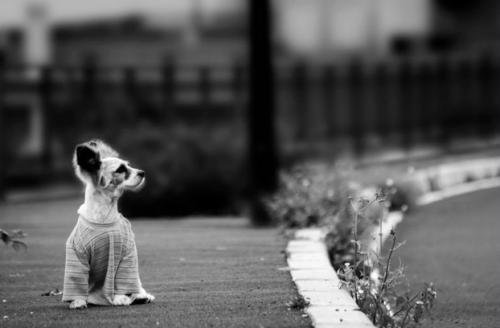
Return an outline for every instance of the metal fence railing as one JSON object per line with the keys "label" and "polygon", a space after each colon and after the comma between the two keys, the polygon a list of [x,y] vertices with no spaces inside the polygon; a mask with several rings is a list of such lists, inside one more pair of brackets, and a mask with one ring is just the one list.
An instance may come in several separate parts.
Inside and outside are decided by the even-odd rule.
{"label": "metal fence railing", "polygon": [[370,138],[377,138],[382,142],[394,140],[402,147],[409,148],[420,142],[428,142],[446,144],[451,138],[466,136],[487,136],[499,131],[500,115],[500,98],[497,91],[500,86],[500,63],[496,57],[481,57],[470,59],[433,59],[418,61],[405,61],[365,64],[355,61],[343,66],[335,66],[309,67],[304,64],[295,65],[282,79],[281,98],[281,114],[294,117],[288,121],[293,127],[288,130],[288,139],[298,141],[333,140],[344,137],[351,139],[353,146],[358,153],[364,152]]}

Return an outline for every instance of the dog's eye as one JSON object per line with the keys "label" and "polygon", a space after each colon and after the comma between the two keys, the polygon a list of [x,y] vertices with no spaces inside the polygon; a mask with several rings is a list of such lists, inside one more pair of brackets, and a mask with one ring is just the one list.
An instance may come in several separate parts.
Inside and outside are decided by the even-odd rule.
{"label": "dog's eye", "polygon": [[123,164],[119,166],[115,172],[116,173],[126,173],[127,171],[127,167],[126,169],[125,164],[124,166]]}

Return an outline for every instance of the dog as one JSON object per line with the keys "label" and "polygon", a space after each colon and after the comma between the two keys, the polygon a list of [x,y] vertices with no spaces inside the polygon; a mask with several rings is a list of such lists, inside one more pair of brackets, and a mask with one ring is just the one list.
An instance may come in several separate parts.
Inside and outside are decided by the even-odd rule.
{"label": "dog", "polygon": [[63,293],[62,302],[70,302],[69,309],[87,308],[87,304],[125,306],[135,303],[148,303],[154,301],[155,297],[144,290],[139,275],[138,262],[135,238],[129,221],[118,212],[117,201],[126,190],[139,191],[145,183],[145,172],[130,166],[129,162],[120,158],[117,152],[102,141],[95,139],[76,146],[73,156],[73,164],[76,176],[85,184],[85,200],[78,210],[78,220],[66,243],[66,256]]}

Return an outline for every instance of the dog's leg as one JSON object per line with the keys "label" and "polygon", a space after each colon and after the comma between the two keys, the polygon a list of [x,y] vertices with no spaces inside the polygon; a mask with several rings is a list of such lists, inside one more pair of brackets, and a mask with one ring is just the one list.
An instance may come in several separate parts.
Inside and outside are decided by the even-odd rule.
{"label": "dog's leg", "polygon": [[70,309],[80,309],[87,308],[87,302],[85,300],[81,299],[77,299],[73,301],[72,301],[69,306]]}
{"label": "dog's leg", "polygon": [[131,290],[139,292],[133,293],[130,296],[131,301],[135,303],[149,303],[154,301],[155,297],[144,290],[139,276],[139,272],[137,250],[134,242],[133,242],[128,252],[121,261],[116,274],[116,280],[122,282],[117,286],[116,293],[120,295],[124,293],[130,295],[126,292]]}
{"label": "dog's leg", "polygon": [[146,291],[142,286],[142,284],[139,276],[138,279],[138,283],[140,287],[140,292],[136,294],[132,294],[132,300],[133,298],[134,302],[141,303],[149,303],[154,301],[156,297]]}
{"label": "dog's leg", "polygon": [[89,273],[89,266],[88,259],[81,252],[75,251],[75,246],[70,238],[66,245],[66,251],[65,272],[64,276],[63,301],[71,302],[69,306],[70,309],[81,309],[87,307],[88,285]]}

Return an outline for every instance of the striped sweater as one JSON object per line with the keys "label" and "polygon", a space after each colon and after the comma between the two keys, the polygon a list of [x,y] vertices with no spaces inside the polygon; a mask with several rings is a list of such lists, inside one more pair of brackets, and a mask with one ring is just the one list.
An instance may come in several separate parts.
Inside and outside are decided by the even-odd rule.
{"label": "striped sweater", "polygon": [[92,222],[80,215],[76,225],[66,243],[66,257],[63,294],[62,300],[68,302],[78,299],[82,299],[92,304],[101,305],[111,305],[115,294],[126,295],[140,292],[140,287],[136,245],[130,222],[121,215],[118,219],[111,223],[98,223]]}

